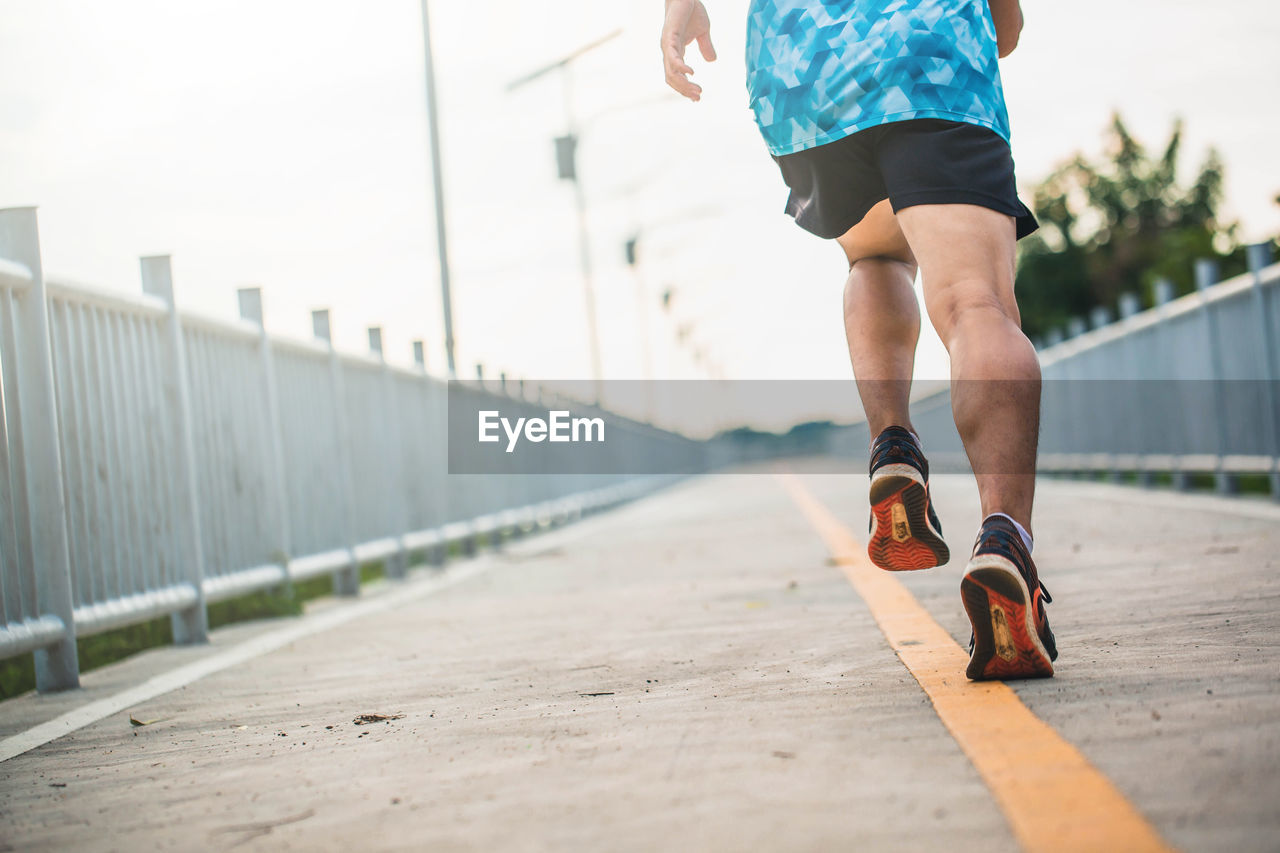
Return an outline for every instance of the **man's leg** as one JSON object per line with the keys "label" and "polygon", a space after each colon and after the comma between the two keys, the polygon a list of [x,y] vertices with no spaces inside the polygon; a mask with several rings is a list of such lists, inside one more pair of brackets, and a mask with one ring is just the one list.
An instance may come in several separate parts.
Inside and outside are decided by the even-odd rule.
{"label": "man's leg", "polygon": [[873,442],[869,468],[869,496],[871,510],[867,555],[876,566],[893,571],[927,569],[947,562],[950,556],[928,494],[928,466],[910,423],[909,394],[920,320],[913,284],[917,264],[887,201],[875,206],[859,225],[838,239],[851,264],[845,291],[845,323],[851,359]]}
{"label": "man's leg", "polygon": [[850,272],[844,289],[844,319],[851,362],[872,437],[893,425],[912,429],[908,407],[910,384],[921,320],[913,287],[916,270],[915,260],[887,200],[875,206],[859,224],[838,239],[850,264]]}
{"label": "man's leg", "polygon": [[953,416],[977,480],[984,517],[1000,511],[1030,530],[1039,421],[1040,369],[1033,347],[1022,331],[1013,289],[1015,233],[1013,218],[981,206],[953,204],[912,206],[902,209],[896,217],[921,268],[926,308],[934,326],[951,356]]}
{"label": "man's leg", "polygon": [[977,680],[1052,676],[1058,650],[1043,606],[1049,600],[1031,556],[1030,539],[1019,527],[1030,529],[1039,417],[1040,371],[1033,347],[1022,333],[1013,289],[1015,232],[1013,218],[975,205],[927,205],[904,208],[897,217],[921,266],[926,308],[951,357],[953,415],[977,479],[984,519],[961,583],[961,598],[973,630],[967,677]]}

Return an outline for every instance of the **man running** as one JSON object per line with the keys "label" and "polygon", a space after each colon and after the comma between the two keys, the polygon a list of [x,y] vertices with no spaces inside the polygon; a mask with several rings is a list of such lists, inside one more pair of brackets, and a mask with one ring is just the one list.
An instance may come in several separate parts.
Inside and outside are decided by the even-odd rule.
{"label": "man running", "polygon": [[[948,562],[949,554],[929,498],[927,462],[912,426],[908,403],[920,318],[912,283],[919,268],[928,315],[950,355],[953,416],[978,484],[984,518],[960,588],[973,629],[968,677],[975,680],[1051,676],[1057,652],[1043,606],[1049,601],[1032,560],[1031,524],[1041,376],[1035,350],[1022,332],[1014,291],[1015,241],[1037,229],[1035,219],[1016,194],[1009,128],[997,60],[1014,50],[1023,23],[1019,0],[922,0],[751,0],[747,38],[747,88],[757,123],[791,193],[785,209],[803,229],[839,243],[850,261],[843,310],[851,361],[873,439],[870,466],[871,531],[867,550],[874,564],[891,571],[924,569]],[[715,60],[707,11],[699,0],[667,0],[661,44],[668,85],[695,102],[702,96],[684,59],[685,48],[696,40],[705,61]]]}

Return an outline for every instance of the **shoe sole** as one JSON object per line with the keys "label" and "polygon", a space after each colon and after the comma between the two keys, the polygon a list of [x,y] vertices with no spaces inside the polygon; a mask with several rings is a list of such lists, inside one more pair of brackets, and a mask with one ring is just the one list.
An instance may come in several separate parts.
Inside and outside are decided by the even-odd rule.
{"label": "shoe sole", "polygon": [[927,517],[928,491],[919,472],[910,465],[895,464],[882,467],[872,478],[870,492],[872,523],[867,550],[869,558],[876,566],[889,571],[910,571],[927,569],[948,563],[950,557],[949,550],[938,531],[933,528]]}
{"label": "shoe sole", "polygon": [[965,675],[972,680],[1004,680],[1051,677],[1054,671],[1051,659],[1036,630],[1030,594],[1021,575],[1010,561],[998,555],[989,554],[976,557],[971,561],[961,584],[962,600],[973,629],[974,647]]}

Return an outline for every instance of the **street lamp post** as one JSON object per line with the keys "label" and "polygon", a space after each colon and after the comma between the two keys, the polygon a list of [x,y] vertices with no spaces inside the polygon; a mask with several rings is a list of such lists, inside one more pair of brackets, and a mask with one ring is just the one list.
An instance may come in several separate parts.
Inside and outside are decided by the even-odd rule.
{"label": "street lamp post", "polygon": [[637,232],[624,243],[624,256],[627,266],[633,271],[637,293],[637,312],[636,321],[639,327],[642,367],[645,392],[645,417],[652,424],[656,419],[656,405],[654,393],[654,383],[653,360],[650,342],[650,328],[648,295],[644,277],[639,265],[638,249],[641,235]]}
{"label": "street lamp post", "polygon": [[550,73],[557,71],[561,74],[566,127],[564,135],[555,140],[558,173],[561,179],[570,180],[573,184],[579,236],[579,253],[583,280],[591,364],[597,402],[600,402],[602,387],[602,362],[596,310],[585,195],[576,164],[576,152],[578,141],[573,103],[571,63],[586,53],[620,35],[622,30],[617,30],[580,48],[566,56],[511,82],[506,89],[511,92]]}
{"label": "street lamp post", "polygon": [[428,128],[433,182],[438,253],[447,367],[449,378],[456,376],[455,351],[452,316],[450,275],[447,242],[443,180],[438,122],[437,101],[430,32],[428,0],[421,0],[422,15]]}

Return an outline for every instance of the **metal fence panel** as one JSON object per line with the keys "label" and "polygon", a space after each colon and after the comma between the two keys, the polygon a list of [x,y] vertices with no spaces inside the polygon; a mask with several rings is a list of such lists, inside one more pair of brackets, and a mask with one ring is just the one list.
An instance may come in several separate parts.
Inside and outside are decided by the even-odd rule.
{"label": "metal fence panel", "polygon": [[191,414],[196,451],[197,479],[202,494],[210,498],[200,502],[202,547],[205,555],[205,578],[215,578],[278,560],[280,526],[270,480],[273,474],[271,430],[266,401],[266,382],[256,334],[228,334],[204,324],[184,324],[192,409]]}
{"label": "metal fence panel", "polygon": [[[1043,380],[1039,462],[1044,470],[1174,472],[1176,484],[1185,485],[1188,471],[1215,471],[1221,490],[1231,490],[1231,473],[1270,472],[1272,496],[1280,500],[1280,386],[1280,358],[1274,341],[1280,337],[1280,265],[1263,267],[1256,261],[1263,253],[1250,251],[1256,270],[1041,350]],[[949,390],[913,403],[913,421],[931,453],[953,465],[964,465],[963,449],[951,418]],[[832,438],[832,452],[865,457],[866,425],[860,424],[841,431]]]}
{"label": "metal fence panel", "polygon": [[332,550],[345,546],[341,479],[337,464],[339,440],[336,424],[336,401],[329,380],[328,357],[312,347],[277,346],[275,358],[281,401],[282,433],[289,438],[285,445],[285,471],[293,544],[292,557]]}
{"label": "metal fence panel", "polygon": [[[314,312],[315,342],[279,341],[262,331],[261,295],[255,288],[240,291],[241,322],[224,322],[176,312],[168,257],[142,259],[143,294],[116,294],[64,283],[44,285],[33,210],[0,211],[0,658],[34,650],[40,690],[78,684],[75,637],[169,614],[177,642],[202,641],[207,631],[206,603],[316,574],[333,573],[336,593],[355,593],[361,559],[386,559],[389,576],[402,576],[407,551],[427,549],[437,559],[450,536],[470,550],[481,540],[610,505],[671,479],[597,476],[569,471],[538,476],[448,476],[446,383],[425,373],[386,365],[379,332],[370,332],[372,356],[339,356],[330,345],[328,312]],[[692,442],[636,424],[622,430],[628,453],[691,453]],[[492,405],[534,408],[491,389],[476,389]]]}

